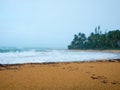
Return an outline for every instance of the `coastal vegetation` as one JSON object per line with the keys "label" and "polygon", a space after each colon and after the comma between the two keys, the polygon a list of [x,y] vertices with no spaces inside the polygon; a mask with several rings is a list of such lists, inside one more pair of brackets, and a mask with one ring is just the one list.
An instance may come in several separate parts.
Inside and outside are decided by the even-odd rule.
{"label": "coastal vegetation", "polygon": [[120,49],[120,30],[115,30],[103,33],[102,32],[101,28],[99,27],[101,26],[99,26],[95,28],[95,32],[91,32],[91,33],[87,38],[86,35],[83,33],[79,32],[79,33],[74,35],[74,39],[72,41],[70,45],[68,45],[68,49],[101,49],[99,50],[106,49]]}

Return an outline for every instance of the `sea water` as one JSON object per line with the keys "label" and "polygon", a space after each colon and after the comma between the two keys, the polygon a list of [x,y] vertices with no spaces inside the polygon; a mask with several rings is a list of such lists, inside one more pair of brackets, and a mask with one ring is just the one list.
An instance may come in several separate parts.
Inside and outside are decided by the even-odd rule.
{"label": "sea water", "polygon": [[75,50],[60,49],[56,49],[42,48],[0,48],[0,64],[14,64],[31,63],[36,63],[53,62],[66,62],[79,61],[77,62],[84,61],[99,60],[106,59],[104,60],[113,59],[120,59],[120,53],[115,53],[99,52],[98,51],[96,52],[85,51]]}

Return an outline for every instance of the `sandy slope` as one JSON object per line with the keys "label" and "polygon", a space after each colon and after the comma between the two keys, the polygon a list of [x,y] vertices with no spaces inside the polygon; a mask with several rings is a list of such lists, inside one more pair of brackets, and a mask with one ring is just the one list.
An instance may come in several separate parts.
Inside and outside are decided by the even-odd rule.
{"label": "sandy slope", "polygon": [[28,64],[11,66],[3,67],[1,65],[0,70],[0,90],[120,90],[120,63],[118,62],[86,62],[82,63],[65,63],[47,64]]}

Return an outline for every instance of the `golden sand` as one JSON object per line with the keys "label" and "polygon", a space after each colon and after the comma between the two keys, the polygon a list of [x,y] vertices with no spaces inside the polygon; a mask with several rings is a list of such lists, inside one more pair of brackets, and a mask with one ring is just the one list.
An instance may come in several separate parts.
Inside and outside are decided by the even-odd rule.
{"label": "golden sand", "polygon": [[120,63],[118,62],[84,62],[78,63],[73,62],[69,63],[65,63],[47,64],[25,64],[21,65],[5,66],[1,66],[0,69],[0,90],[120,90]]}

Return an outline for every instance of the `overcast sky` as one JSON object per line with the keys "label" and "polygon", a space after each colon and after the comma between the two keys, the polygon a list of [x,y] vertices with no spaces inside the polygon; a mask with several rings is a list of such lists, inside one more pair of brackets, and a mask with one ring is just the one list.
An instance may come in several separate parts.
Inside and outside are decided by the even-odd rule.
{"label": "overcast sky", "polygon": [[101,28],[104,33],[105,28],[107,30],[120,29],[120,0],[0,0],[0,46],[3,47],[52,47],[52,48],[56,47],[61,48],[61,47],[66,48],[68,44],[70,44],[71,40],[73,39],[73,35],[79,32],[82,32],[88,35],[92,32],[97,25],[101,25]]}

